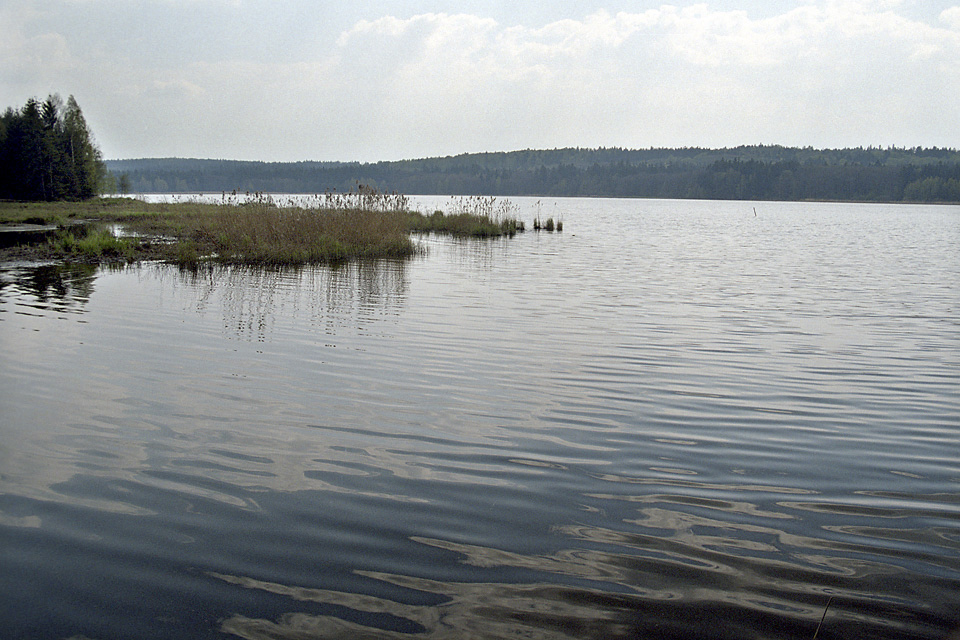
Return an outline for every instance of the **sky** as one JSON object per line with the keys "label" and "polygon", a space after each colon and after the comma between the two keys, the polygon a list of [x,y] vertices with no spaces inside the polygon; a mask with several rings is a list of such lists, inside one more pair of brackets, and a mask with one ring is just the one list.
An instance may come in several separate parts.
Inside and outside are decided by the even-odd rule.
{"label": "sky", "polygon": [[496,1],[156,0],[0,0],[0,109],[21,107],[30,97],[75,96],[105,158],[185,157],[272,161],[330,160],[371,162],[476,152],[571,147],[726,147],[763,143],[822,148],[873,146],[960,148],[960,0],[711,0],[674,2],[574,0]]}

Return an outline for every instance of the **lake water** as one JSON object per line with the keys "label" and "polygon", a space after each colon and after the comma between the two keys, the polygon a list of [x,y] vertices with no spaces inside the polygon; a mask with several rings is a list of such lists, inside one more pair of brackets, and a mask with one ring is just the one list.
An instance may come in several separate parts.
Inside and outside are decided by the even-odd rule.
{"label": "lake water", "polygon": [[[278,271],[232,268],[186,271],[163,265],[113,268],[7,265],[0,269],[0,624],[5,638],[170,639],[445,638],[811,638],[826,609],[820,638],[942,638],[960,624],[960,207],[580,199],[544,199],[541,216],[563,217],[564,233],[529,233],[494,242],[423,237],[426,254],[409,260]],[[529,226],[537,201],[514,198]]]}

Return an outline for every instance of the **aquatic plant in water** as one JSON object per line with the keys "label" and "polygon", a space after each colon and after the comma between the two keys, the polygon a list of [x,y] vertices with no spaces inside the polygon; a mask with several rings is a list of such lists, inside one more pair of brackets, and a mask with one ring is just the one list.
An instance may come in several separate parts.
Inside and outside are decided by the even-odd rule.
{"label": "aquatic plant in water", "polygon": [[479,196],[453,199],[447,213],[438,211],[428,215],[411,210],[408,197],[361,185],[350,193],[328,192],[306,199],[279,201],[269,194],[223,194],[218,204],[191,199],[162,203],[149,203],[131,198],[104,199],[97,205],[79,204],[68,210],[59,206],[49,211],[14,211],[0,206],[0,220],[7,216],[11,221],[50,216],[90,218],[121,223],[124,232],[138,237],[120,238],[109,231],[62,231],[49,244],[32,248],[35,257],[77,259],[162,259],[181,264],[195,264],[201,261],[218,261],[223,263],[284,265],[335,262],[359,258],[404,257],[420,251],[410,232],[432,232],[479,237],[511,236],[524,230],[524,224],[515,216],[516,208],[507,200]]}
{"label": "aquatic plant in water", "polygon": [[499,200],[494,197],[471,196],[467,197],[453,197],[447,207],[447,211],[436,210],[430,216],[411,211],[409,221],[411,231],[446,233],[459,236],[488,237],[512,236],[519,232],[525,231],[525,225],[516,215],[517,207],[508,200]]}
{"label": "aquatic plant in water", "polygon": [[563,230],[563,222],[558,218],[556,223],[552,217],[548,217],[545,222],[541,220],[541,202],[538,200],[536,204],[537,212],[533,224],[533,228],[537,231],[544,230],[550,232]]}

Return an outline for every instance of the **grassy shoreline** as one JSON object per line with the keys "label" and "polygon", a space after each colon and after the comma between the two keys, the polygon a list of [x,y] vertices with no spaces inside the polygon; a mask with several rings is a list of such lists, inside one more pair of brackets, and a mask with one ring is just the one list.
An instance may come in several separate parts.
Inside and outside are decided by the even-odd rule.
{"label": "grassy shoreline", "polygon": [[0,201],[0,230],[11,225],[36,225],[57,228],[40,241],[28,242],[0,249],[0,260],[56,260],[78,262],[134,262],[144,260],[162,260],[179,264],[195,264],[203,261],[252,265],[295,265],[339,262],[352,259],[399,258],[414,255],[420,250],[411,233],[444,233],[458,236],[487,237],[510,236],[525,229],[523,223],[512,216],[512,206],[492,199],[470,198],[459,200],[450,214],[438,211],[428,215],[410,209],[406,197],[362,188],[356,193],[319,195],[305,206],[287,204],[280,206],[264,195],[242,203],[226,197],[219,203],[195,202],[151,203],[131,198],[98,198],[81,202],[25,203]]}

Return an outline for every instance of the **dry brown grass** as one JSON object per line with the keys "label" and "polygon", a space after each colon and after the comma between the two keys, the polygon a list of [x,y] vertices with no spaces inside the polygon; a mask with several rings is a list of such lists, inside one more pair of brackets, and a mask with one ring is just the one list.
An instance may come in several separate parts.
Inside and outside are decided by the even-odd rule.
{"label": "dry brown grass", "polygon": [[220,207],[214,214],[202,217],[189,235],[198,245],[199,250],[206,251],[220,261],[250,264],[298,264],[341,261],[354,258],[401,257],[415,253],[416,246],[409,236],[406,225],[406,212],[397,210],[336,208],[319,209],[296,207],[279,207],[266,203],[252,203],[243,205]]}

